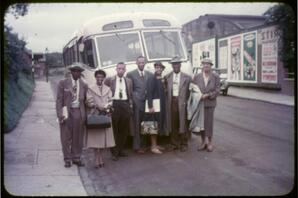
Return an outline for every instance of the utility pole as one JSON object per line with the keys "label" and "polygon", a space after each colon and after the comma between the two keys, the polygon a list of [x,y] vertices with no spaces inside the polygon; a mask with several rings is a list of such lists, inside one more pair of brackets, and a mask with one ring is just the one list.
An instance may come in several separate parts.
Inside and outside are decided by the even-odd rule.
{"label": "utility pole", "polygon": [[46,82],[48,82],[48,72],[49,74],[48,70],[49,68],[48,67],[47,60],[47,56],[49,51],[47,47],[45,49],[45,62],[46,76]]}

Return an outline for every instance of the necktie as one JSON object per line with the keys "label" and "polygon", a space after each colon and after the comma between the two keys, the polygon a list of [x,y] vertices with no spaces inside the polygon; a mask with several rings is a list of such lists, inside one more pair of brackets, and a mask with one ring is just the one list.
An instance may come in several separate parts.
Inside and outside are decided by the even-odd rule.
{"label": "necktie", "polygon": [[119,97],[121,100],[123,96],[122,91],[122,78],[120,78],[119,91]]}
{"label": "necktie", "polygon": [[144,79],[143,70],[142,72],[141,70],[141,79],[145,80]]}
{"label": "necktie", "polygon": [[73,81],[75,82],[75,85],[73,87],[73,96],[72,101],[75,101],[77,97],[77,80]]}
{"label": "necktie", "polygon": [[178,84],[178,74],[175,74],[175,83]]}

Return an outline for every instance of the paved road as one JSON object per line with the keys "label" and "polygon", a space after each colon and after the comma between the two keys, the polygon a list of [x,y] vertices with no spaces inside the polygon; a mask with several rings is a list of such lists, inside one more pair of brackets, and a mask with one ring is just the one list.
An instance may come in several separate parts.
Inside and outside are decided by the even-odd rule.
{"label": "paved road", "polygon": [[292,189],[294,181],[294,111],[293,107],[231,97],[219,96],[218,105],[215,112],[214,139],[215,150],[211,153],[196,150],[199,141],[197,135],[191,138],[189,151],[182,153],[178,151],[165,153],[161,155],[156,155],[149,153],[138,155],[127,149],[128,157],[123,157],[118,162],[111,161],[109,152],[105,151],[105,167],[97,170],[93,168],[93,154],[91,150],[85,150],[83,157],[87,167],[79,169],[84,186],[89,195],[197,195],[201,196],[208,195],[280,195],[288,193]]}

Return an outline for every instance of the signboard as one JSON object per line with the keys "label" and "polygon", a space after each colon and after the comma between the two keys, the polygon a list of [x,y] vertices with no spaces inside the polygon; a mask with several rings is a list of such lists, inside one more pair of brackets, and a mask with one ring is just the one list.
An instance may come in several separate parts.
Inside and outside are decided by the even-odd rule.
{"label": "signboard", "polygon": [[256,39],[256,32],[253,32],[249,33],[243,34],[243,80],[248,81],[256,81],[257,79],[256,75],[257,71],[257,58]]}
{"label": "signboard", "polygon": [[208,58],[212,60],[214,64],[215,65],[216,65],[215,58],[215,38],[196,43],[193,44],[193,67],[201,67],[201,60],[205,58]]}
{"label": "signboard", "polygon": [[258,32],[258,44],[260,44],[270,42],[277,41],[280,36],[280,32],[278,28],[278,26],[274,25],[276,26],[273,26],[261,29]]}
{"label": "signboard", "polygon": [[227,69],[228,67],[228,39],[223,39],[225,40],[219,40],[218,43],[218,68],[221,69]]}
{"label": "signboard", "polygon": [[261,78],[261,82],[264,83],[277,83],[278,81],[278,41],[280,34],[280,32],[277,26],[275,26],[277,25],[265,28],[258,30],[258,40],[260,45],[261,43],[262,47],[262,61]]}
{"label": "signboard", "polygon": [[241,44],[242,38],[241,40],[241,35],[238,35],[238,36],[230,38],[230,52],[231,62],[230,66],[228,69],[228,79],[234,81],[236,80],[237,81],[241,80],[241,73],[242,69],[241,58]]}
{"label": "signboard", "polygon": [[277,66],[278,46],[277,41],[275,42],[263,43],[262,46],[262,82],[265,83],[277,83]]}

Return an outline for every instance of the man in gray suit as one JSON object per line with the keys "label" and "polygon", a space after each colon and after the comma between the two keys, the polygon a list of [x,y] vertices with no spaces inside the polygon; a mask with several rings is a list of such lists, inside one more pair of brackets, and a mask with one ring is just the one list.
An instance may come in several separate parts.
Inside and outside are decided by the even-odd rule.
{"label": "man in gray suit", "polygon": [[146,62],[146,58],[142,56],[139,56],[136,61],[138,68],[128,73],[127,76],[132,81],[133,85],[133,92],[132,97],[133,95],[134,117],[134,129],[133,144],[133,148],[137,153],[142,154],[145,152],[144,147],[144,143],[145,139],[144,138],[140,133],[141,126],[140,125],[143,119],[145,111],[145,106],[146,90],[146,86],[148,79],[153,75],[150,71],[145,71],[144,69]]}
{"label": "man in gray suit", "polygon": [[191,77],[188,75],[180,71],[181,65],[181,61],[179,57],[174,57],[171,62],[173,68],[173,72],[169,73],[165,78],[167,82],[167,98],[166,102],[167,106],[166,105],[167,111],[167,125],[170,132],[170,139],[172,146],[173,144],[173,149],[178,149],[182,152],[186,151],[188,147],[188,137],[189,135],[187,119],[187,101],[190,94],[189,89],[189,85],[191,81]]}
{"label": "man in gray suit", "polygon": [[86,115],[85,105],[86,95],[88,88],[87,84],[80,79],[81,73],[84,69],[82,68],[80,63],[73,63],[70,68],[71,74],[68,78],[61,80],[58,85],[57,95],[56,102],[56,109],[57,115],[60,125],[60,132],[62,148],[65,163],[64,167],[68,168],[71,166],[71,162],[79,166],[84,166],[81,160],[81,156],[83,144],[83,134],[85,125]]}

